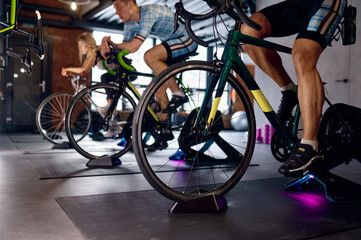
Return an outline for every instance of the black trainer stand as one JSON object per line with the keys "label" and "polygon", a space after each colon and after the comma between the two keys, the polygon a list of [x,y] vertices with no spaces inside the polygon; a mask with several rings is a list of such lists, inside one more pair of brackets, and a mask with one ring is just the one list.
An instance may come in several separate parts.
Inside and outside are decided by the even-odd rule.
{"label": "black trainer stand", "polygon": [[122,164],[121,160],[119,158],[110,156],[105,156],[98,158],[94,159],[90,159],[86,165],[88,167],[112,167],[117,166]]}
{"label": "black trainer stand", "polygon": [[53,145],[52,149],[71,149],[73,148],[71,144],[69,143],[71,142],[61,142],[63,143],[58,143]]}
{"label": "black trainer stand", "polygon": [[305,188],[309,184],[317,182],[321,184],[324,188],[326,196],[330,201],[335,202],[361,202],[361,185],[331,173],[327,170],[311,170],[304,176],[299,178],[288,183],[284,186],[284,190],[288,191],[295,190],[300,190]]}
{"label": "black trainer stand", "polygon": [[201,197],[199,198],[186,201],[176,202],[173,204],[169,210],[169,213],[173,214],[182,213],[219,213],[224,211],[227,207],[227,203],[226,199],[222,196],[213,195],[209,195],[207,196]]}

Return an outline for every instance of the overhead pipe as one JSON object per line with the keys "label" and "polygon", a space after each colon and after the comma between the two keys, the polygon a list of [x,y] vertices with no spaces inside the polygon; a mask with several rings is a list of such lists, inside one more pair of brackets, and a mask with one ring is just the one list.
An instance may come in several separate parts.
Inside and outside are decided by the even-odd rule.
{"label": "overhead pipe", "polygon": [[[105,29],[111,32],[118,32],[124,30],[124,24],[116,24],[102,23],[87,21],[80,20],[78,16],[69,10],[57,8],[53,8],[39,5],[27,4],[22,4],[20,9],[24,10],[33,11],[38,10],[42,13],[47,13],[70,17],[70,21],[62,21],[42,18],[44,26],[48,26],[62,28],[82,28],[90,30],[103,30]],[[35,24],[35,18],[19,15],[18,17],[18,21],[28,23]]]}

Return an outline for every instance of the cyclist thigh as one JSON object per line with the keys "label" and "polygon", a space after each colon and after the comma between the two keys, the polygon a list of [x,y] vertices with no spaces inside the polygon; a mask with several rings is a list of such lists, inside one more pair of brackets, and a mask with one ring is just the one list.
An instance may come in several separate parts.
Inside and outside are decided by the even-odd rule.
{"label": "cyclist thigh", "polygon": [[186,57],[191,55],[196,52],[198,45],[198,44],[193,41],[189,36],[182,36],[182,37],[174,39],[170,39],[165,41],[161,43],[165,48],[167,52],[167,58],[166,63],[169,65],[173,64],[185,58]]}
{"label": "cyclist thigh", "polygon": [[144,55],[144,59],[147,64],[152,62],[153,61],[160,61],[165,62],[167,59],[167,52],[165,48],[160,44],[157,45],[147,51]]}

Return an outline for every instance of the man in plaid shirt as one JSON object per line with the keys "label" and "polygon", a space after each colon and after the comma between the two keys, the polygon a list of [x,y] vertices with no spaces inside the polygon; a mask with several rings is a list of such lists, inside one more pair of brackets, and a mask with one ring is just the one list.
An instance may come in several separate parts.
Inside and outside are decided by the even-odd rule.
{"label": "man in plaid shirt", "polygon": [[[168,7],[156,4],[138,6],[135,0],[112,0],[116,13],[124,23],[124,39],[122,43],[118,44],[113,43],[117,48],[127,50],[132,53],[136,52],[140,47],[147,37],[151,36],[159,38],[162,42],[148,50],[144,55],[144,59],[146,63],[151,69],[156,76],[170,65],[196,52],[198,45],[188,35],[182,24],[174,34],[174,13]],[[162,112],[159,114],[161,121],[165,121],[167,113],[173,112],[181,105],[188,101],[188,98],[179,87],[174,78],[169,81],[169,87],[173,94],[172,100],[168,102],[160,101]],[[167,147],[166,141],[156,141],[154,145],[149,146],[147,150],[155,150]],[[102,39],[102,54],[105,58],[105,53],[109,51],[109,47],[107,43],[111,41],[109,36]],[[156,99],[168,99],[165,87],[161,87],[156,94]]]}

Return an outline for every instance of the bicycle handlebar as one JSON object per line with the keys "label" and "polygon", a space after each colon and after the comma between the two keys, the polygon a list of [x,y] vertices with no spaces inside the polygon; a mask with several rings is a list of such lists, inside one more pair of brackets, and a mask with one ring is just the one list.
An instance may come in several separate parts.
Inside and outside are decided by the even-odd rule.
{"label": "bicycle handlebar", "polygon": [[26,36],[27,36],[29,41],[31,45],[35,50],[40,60],[43,60],[45,55],[44,50],[43,41],[42,24],[42,20],[40,12],[37,10],[35,11],[36,19],[36,23],[31,33],[28,32],[22,29],[15,26],[13,30],[14,31]]}
{"label": "bicycle handlebar", "polygon": [[42,20],[40,12],[37,10],[35,11],[37,19],[37,20],[36,24],[33,29],[30,37],[30,41],[37,54],[41,61],[42,60],[43,60],[45,56],[43,41],[42,24]]}
{"label": "bicycle handlebar", "polygon": [[245,14],[244,9],[244,4],[245,0],[234,0],[232,3],[233,7],[235,8],[238,15],[242,21],[243,22],[249,26],[253,28],[258,31],[261,30],[261,26],[252,20]]}
{"label": "bicycle handlebar", "polygon": [[[108,59],[104,59],[99,50],[96,52],[98,59],[99,57],[102,61],[103,68],[109,73],[115,76],[116,75],[116,71],[111,70],[106,66],[105,61],[109,64],[113,63],[119,65],[124,69],[131,72],[135,71],[135,67],[131,66],[131,62],[132,60],[124,57],[130,53],[128,50],[117,49],[113,44],[109,43],[108,43],[110,48],[110,52],[105,55],[110,56]],[[95,66],[97,62],[96,60],[95,64]]]}
{"label": "bicycle handlebar", "polygon": [[194,33],[190,25],[192,20],[204,20],[214,16],[217,14],[217,10],[213,10],[203,15],[199,15],[191,13],[184,9],[183,3],[179,2],[175,4],[176,11],[175,16],[174,29],[173,33],[175,33],[177,30],[179,26],[178,21],[179,16],[181,16],[184,21],[184,24],[187,32],[194,41],[203,46],[206,47],[208,46],[208,43],[197,37]]}
{"label": "bicycle handlebar", "polygon": [[[246,8],[244,4],[245,0],[204,0],[210,7],[214,7],[214,9],[204,14],[195,14],[191,13],[186,10],[181,2],[176,3],[175,6],[176,11],[175,16],[174,29],[173,34],[177,30],[179,26],[178,22],[179,20],[179,15],[184,20],[184,24],[187,32],[194,41],[203,46],[206,47],[208,46],[208,43],[197,37],[191,27],[191,21],[196,20],[204,20],[215,16],[219,14],[226,14],[236,21],[240,20],[249,26],[257,30],[261,30],[261,26],[256,23],[249,18],[245,13],[243,9]],[[235,8],[236,12],[232,9]]]}

